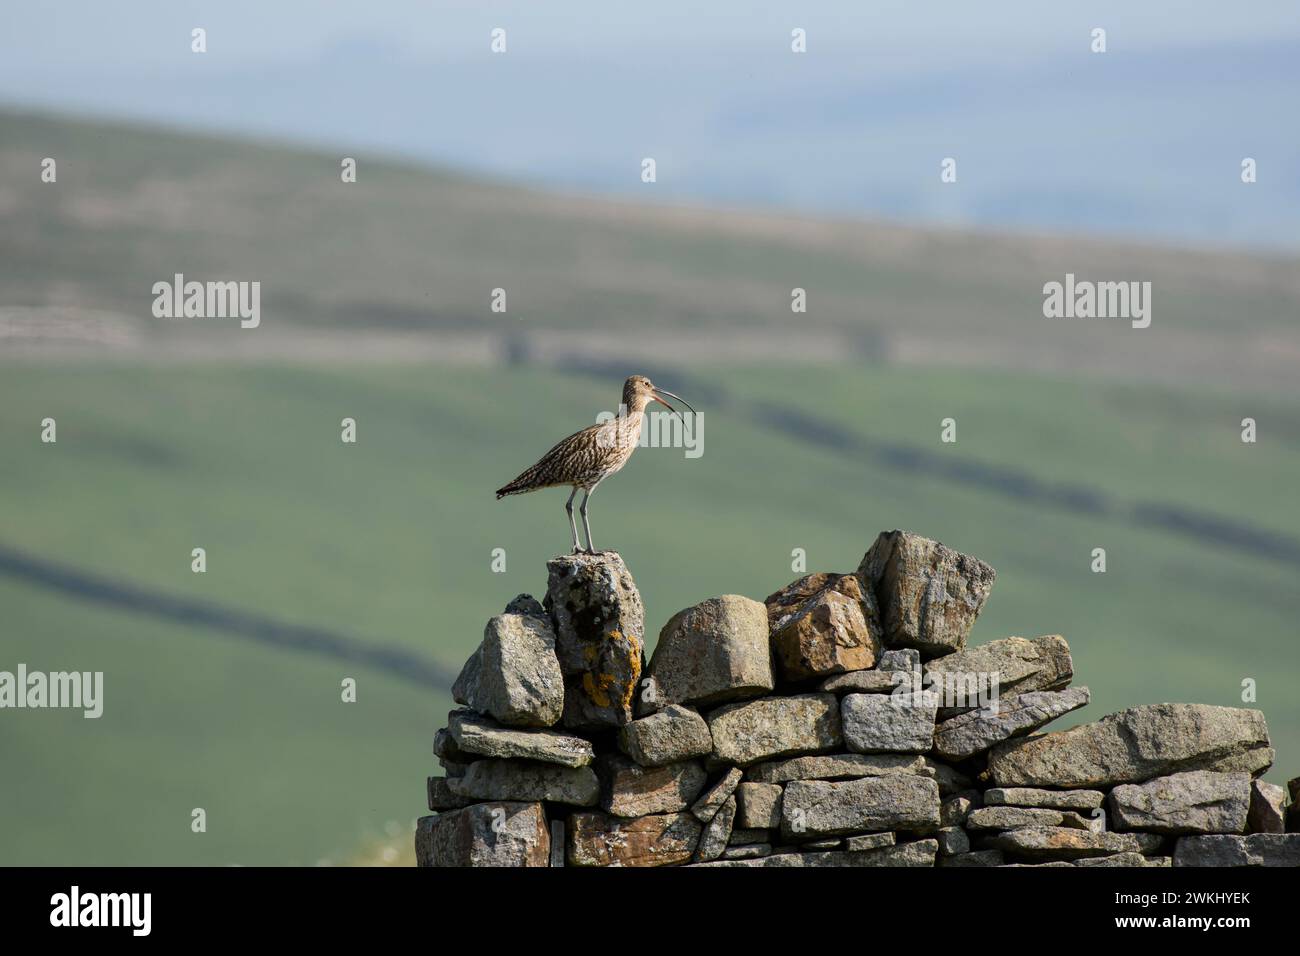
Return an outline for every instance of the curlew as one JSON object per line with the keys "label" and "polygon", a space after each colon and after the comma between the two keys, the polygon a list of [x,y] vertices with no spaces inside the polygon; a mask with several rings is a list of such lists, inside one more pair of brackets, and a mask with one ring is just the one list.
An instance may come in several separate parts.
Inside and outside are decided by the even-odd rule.
{"label": "curlew", "polygon": [[677,409],[666,400],[673,397],[695,413],[694,408],[678,395],[656,386],[645,376],[633,375],[625,381],[618,417],[582,429],[557,443],[539,461],[496,492],[497,498],[558,486],[569,486],[573,489],[565,505],[571,530],[574,554],[582,552],[573,513],[573,500],[579,489],[584,491],[580,512],[586,536],[588,553],[595,553],[588,516],[588,501],[597,486],[606,478],[622,469],[639,443],[646,406],[652,401],[662,404],[681,419]]}

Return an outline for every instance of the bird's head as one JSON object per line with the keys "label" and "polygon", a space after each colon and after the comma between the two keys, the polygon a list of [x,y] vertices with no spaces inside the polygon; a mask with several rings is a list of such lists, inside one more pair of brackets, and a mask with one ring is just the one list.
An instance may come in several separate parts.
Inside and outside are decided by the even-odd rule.
{"label": "bird's head", "polygon": [[642,412],[651,401],[664,405],[681,419],[680,413],[667,399],[672,398],[680,402],[695,415],[695,409],[678,395],[656,386],[644,375],[633,375],[626,380],[623,391],[623,404],[628,410],[629,415]]}

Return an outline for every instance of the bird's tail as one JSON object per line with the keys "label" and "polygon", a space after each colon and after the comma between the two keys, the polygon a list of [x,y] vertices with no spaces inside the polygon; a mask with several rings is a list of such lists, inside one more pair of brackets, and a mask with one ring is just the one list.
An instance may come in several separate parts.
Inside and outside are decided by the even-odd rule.
{"label": "bird's tail", "polygon": [[498,500],[509,495],[524,493],[533,489],[531,485],[525,481],[525,476],[520,476],[501,488],[496,490],[495,495]]}

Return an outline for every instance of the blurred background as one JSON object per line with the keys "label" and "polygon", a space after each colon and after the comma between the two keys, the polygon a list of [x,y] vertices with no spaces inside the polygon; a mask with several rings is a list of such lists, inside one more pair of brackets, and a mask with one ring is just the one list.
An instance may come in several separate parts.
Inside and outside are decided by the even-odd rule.
{"label": "blurred background", "polygon": [[[999,578],[972,640],[1063,633],[1094,702],[1056,727],[1155,700],[1242,705],[1242,681],[1254,681],[1278,751],[1275,783],[1300,773],[1300,507],[1300,136],[1291,115],[1300,92],[1300,20],[1292,2],[1210,3],[916,4],[675,2],[625,9],[594,3],[279,2],[69,2],[7,9],[0,68],[0,669],[104,671],[104,711],[0,711],[0,864],[403,864],[454,677],[492,615],[517,593],[543,594],[546,558],[569,547],[561,490],[496,502],[491,494],[559,439],[616,407],[623,377],[644,372],[704,412],[704,455],[645,448],[591,503],[597,545],[621,551],[646,598],[648,643],[674,611],[721,592],[764,596],[794,578],[792,552],[806,551],[808,570],[852,570],[880,529],[909,528],[993,563]],[[1152,282],[1152,324],[1043,318],[1043,284],[1079,279]],[[186,279],[260,281],[262,321],[154,318],[154,282]],[[340,442],[341,419],[357,420],[357,443]],[[807,31],[807,54],[790,52],[792,29]],[[42,419],[57,420],[57,444],[40,441]],[[807,290],[807,313],[791,312],[791,289]],[[1258,421],[1258,442],[1242,443],[1242,418]],[[191,572],[192,548],[206,548],[207,573]],[[194,807],[206,809],[207,833],[190,832]],[[942,419],[956,419],[957,442],[940,442]],[[1106,548],[1107,573],[1091,572],[1093,548]],[[357,703],[339,699],[345,677],[357,679]],[[206,29],[207,53],[191,52],[193,28]],[[340,180],[343,158],[357,160],[356,183]],[[957,182],[939,181],[946,157],[957,160]],[[1258,182],[1241,182],[1244,158],[1257,161]],[[493,29],[505,29],[507,53],[491,52]],[[57,182],[41,181],[44,158],[57,160]]]}

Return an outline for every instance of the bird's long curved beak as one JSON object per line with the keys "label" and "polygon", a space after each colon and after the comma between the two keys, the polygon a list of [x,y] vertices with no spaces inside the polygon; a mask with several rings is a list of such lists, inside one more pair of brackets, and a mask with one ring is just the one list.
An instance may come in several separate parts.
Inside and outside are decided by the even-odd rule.
{"label": "bird's long curved beak", "polygon": [[661,404],[668,408],[682,420],[684,425],[684,420],[676,408],[669,402],[665,396],[675,399],[687,407],[693,414],[698,414],[694,408],[684,399],[674,393],[661,388],[654,387],[654,399]]}

